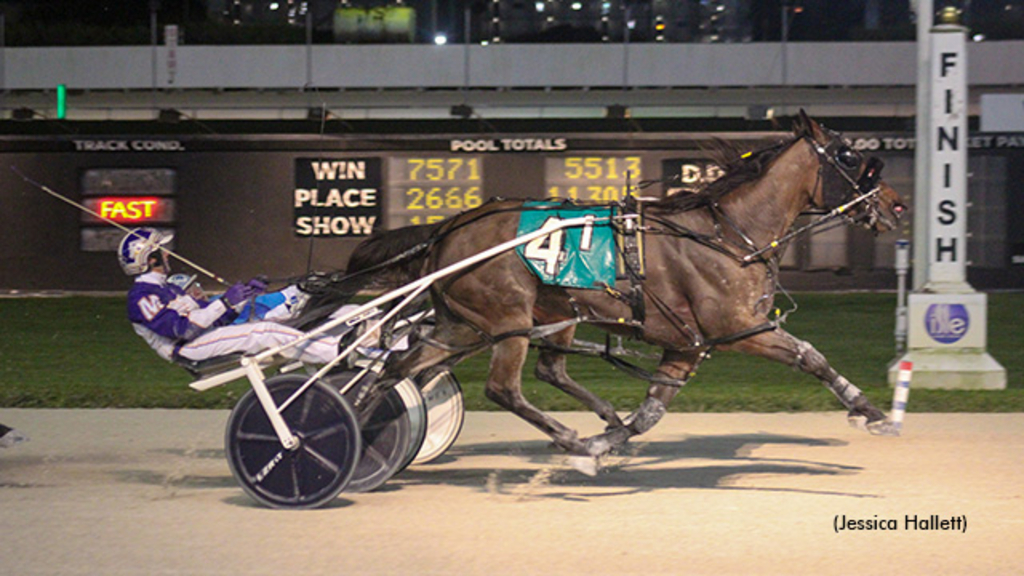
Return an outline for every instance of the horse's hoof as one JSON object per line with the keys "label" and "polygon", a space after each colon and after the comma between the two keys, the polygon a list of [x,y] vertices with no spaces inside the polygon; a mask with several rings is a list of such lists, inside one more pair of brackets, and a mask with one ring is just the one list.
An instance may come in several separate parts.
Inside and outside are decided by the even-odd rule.
{"label": "horse's hoof", "polygon": [[866,426],[868,432],[873,435],[884,436],[900,436],[900,429],[892,422],[888,420],[879,420],[877,421],[869,422]]}
{"label": "horse's hoof", "polygon": [[893,423],[886,419],[880,419],[869,421],[867,417],[860,414],[852,413],[848,415],[848,421],[851,426],[859,430],[867,432],[873,435],[886,436],[900,436],[900,429]]}
{"label": "horse's hoof", "polygon": [[630,436],[630,431],[623,427],[610,430],[602,434],[594,436],[585,440],[587,454],[596,458],[603,456],[626,443]]}
{"label": "horse's hoof", "polygon": [[596,476],[599,469],[598,458],[591,456],[585,456],[573,455],[568,457],[568,462],[571,467],[583,474],[591,477]]}

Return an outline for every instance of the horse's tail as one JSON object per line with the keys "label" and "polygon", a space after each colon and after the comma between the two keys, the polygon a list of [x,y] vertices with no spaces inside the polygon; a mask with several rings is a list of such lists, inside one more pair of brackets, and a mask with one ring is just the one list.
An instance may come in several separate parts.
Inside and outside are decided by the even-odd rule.
{"label": "horse's tail", "polygon": [[349,277],[367,277],[366,289],[388,290],[400,287],[419,278],[430,248],[438,237],[437,233],[443,222],[429,225],[409,226],[389,231],[377,232],[357,246],[350,257],[345,273]]}
{"label": "horse's tail", "polygon": [[344,272],[310,274],[299,281],[299,287],[310,296],[297,317],[288,323],[299,329],[310,330],[323,322],[342,305],[346,304],[361,291],[373,292],[398,288],[418,278],[430,247],[437,238],[436,232],[442,223],[432,225],[411,226],[390,231],[377,232],[358,245],[350,257],[348,265]]}

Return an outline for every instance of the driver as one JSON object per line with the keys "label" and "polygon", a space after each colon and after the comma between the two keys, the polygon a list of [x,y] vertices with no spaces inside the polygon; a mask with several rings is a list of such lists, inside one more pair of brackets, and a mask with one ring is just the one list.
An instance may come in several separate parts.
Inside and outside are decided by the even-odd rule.
{"label": "driver", "polygon": [[[250,300],[266,291],[266,284],[257,279],[231,285],[220,299],[210,300],[198,293],[190,295],[167,280],[170,268],[164,247],[174,236],[151,228],[139,228],[128,233],[120,243],[118,254],[119,263],[126,274],[136,279],[128,294],[128,317],[137,333],[165,360],[174,360],[177,356],[194,362],[233,353],[256,354],[265,350],[294,342],[303,336],[303,332],[272,321],[261,321],[233,324]],[[324,334],[281,352],[283,356],[310,364],[325,364],[337,357],[339,342],[338,336]]]}

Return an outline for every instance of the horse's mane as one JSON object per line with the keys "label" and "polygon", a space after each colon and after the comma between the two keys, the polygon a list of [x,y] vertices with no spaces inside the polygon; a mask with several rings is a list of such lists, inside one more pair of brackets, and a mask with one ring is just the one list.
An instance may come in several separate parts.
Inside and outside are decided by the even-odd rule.
{"label": "horse's mane", "polygon": [[653,202],[647,206],[669,213],[679,213],[714,204],[727,194],[743,184],[757,180],[763,175],[770,163],[797,140],[797,136],[791,136],[767,147],[751,152],[741,153],[737,146],[717,139],[706,150],[713,161],[722,166],[724,173],[721,177],[695,190],[681,191]]}

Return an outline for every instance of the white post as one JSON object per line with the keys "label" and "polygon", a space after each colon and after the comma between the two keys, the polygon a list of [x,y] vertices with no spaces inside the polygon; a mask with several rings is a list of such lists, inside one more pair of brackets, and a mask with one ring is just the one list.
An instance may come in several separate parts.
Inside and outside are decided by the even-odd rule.
{"label": "white post", "polygon": [[[915,386],[919,388],[1002,389],[1006,387],[1006,371],[987,352],[987,299],[985,294],[974,291],[967,281],[967,119],[968,115],[967,80],[966,28],[958,24],[958,10],[945,8],[942,15],[942,23],[929,29],[927,75],[928,89],[918,89],[918,95],[927,94],[926,106],[918,102],[918,111],[927,115],[926,119],[918,119],[916,174],[926,180],[915,187],[915,291],[909,298],[907,351],[889,370],[889,383],[897,386],[899,362],[912,362],[915,368]],[[928,14],[918,13],[919,18],[929,18]]]}
{"label": "white post", "polygon": [[895,268],[897,276],[897,303],[894,333],[895,337],[897,354],[901,354],[906,351],[907,334],[908,330],[907,319],[907,303],[906,280],[909,269],[909,260],[910,242],[904,239],[896,240],[896,247]]}
{"label": "white post", "polygon": [[972,291],[966,280],[967,161],[967,144],[968,134],[967,67],[965,42],[966,28],[956,24],[941,24],[932,29],[930,65],[931,69],[931,84],[929,99],[930,115],[928,133],[928,195],[918,203],[918,210],[924,209],[928,219],[927,236],[928,272],[923,290],[933,292],[965,292]]}
{"label": "white post", "polygon": [[[933,0],[915,0],[917,24],[917,66],[915,146],[915,171],[914,204],[918,209],[913,210],[914,220],[913,232],[918,238],[922,237],[927,229],[927,211],[920,209],[924,204],[923,199],[929,197],[928,148],[929,120],[930,116],[930,99],[929,95],[930,79],[929,57],[930,53],[930,30],[933,25]],[[924,284],[928,275],[928,262],[927,245],[923,242],[916,242],[913,247],[914,253],[913,257],[914,263],[913,286],[915,290],[920,289]]]}

